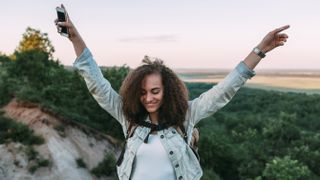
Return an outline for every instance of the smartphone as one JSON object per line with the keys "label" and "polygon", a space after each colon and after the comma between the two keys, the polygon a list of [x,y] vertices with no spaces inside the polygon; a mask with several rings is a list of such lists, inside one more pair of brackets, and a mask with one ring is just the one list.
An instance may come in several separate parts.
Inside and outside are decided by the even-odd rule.
{"label": "smartphone", "polygon": [[[66,13],[64,9],[60,7],[56,7],[56,9],[59,23],[60,22],[65,22],[66,20]],[[67,27],[62,27],[61,25],[61,31],[59,33],[64,36],[69,37],[69,33]]]}

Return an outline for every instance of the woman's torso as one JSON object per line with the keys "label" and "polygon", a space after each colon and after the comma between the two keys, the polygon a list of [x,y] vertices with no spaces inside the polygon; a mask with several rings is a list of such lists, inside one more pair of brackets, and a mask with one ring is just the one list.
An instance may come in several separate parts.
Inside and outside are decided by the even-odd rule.
{"label": "woman's torso", "polygon": [[166,151],[162,145],[158,134],[150,134],[148,139],[148,143],[142,143],[140,147],[138,148],[133,164],[132,176],[132,180],[150,179],[155,180],[175,180],[175,174],[174,169],[171,163]]}

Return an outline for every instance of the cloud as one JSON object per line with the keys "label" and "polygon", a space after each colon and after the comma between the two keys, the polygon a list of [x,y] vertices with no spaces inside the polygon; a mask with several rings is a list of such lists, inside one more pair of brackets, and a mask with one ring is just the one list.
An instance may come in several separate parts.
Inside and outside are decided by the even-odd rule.
{"label": "cloud", "polygon": [[137,43],[159,43],[174,42],[178,41],[178,39],[177,35],[160,35],[156,36],[148,36],[138,37],[134,37],[122,38],[118,40],[121,42],[127,42],[132,43],[130,42]]}

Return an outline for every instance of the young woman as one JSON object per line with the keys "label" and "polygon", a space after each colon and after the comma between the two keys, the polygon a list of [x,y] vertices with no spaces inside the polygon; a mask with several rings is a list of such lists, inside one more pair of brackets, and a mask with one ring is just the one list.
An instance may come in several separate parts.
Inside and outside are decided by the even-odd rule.
{"label": "young woman", "polygon": [[[165,180],[184,179],[189,180],[200,179],[202,172],[199,162],[193,151],[188,145],[191,141],[193,128],[200,120],[211,115],[228,103],[238,90],[249,79],[255,75],[253,70],[264,56],[268,52],[279,46],[283,46],[289,36],[281,32],[289,27],[288,25],[276,29],[268,33],[263,39],[249,54],[246,58],[242,61],[219,83],[192,101],[188,101],[188,95],[187,90],[184,84],[171,69],[165,66],[161,60],[152,61],[146,57],[142,65],[131,71],[124,81],[120,90],[120,95],[113,90],[108,80],[104,78],[85,43],[71,21],[67,16],[67,22],[59,22],[55,21],[58,30],[62,27],[67,27],[69,32],[69,39],[73,44],[77,58],[73,65],[83,77],[90,92],[103,109],[107,111],[121,124],[124,135],[128,137],[128,129],[135,127],[134,133],[127,139],[126,148],[117,167],[118,177],[122,180],[130,179],[137,180],[145,179],[160,180]],[[177,131],[177,127],[183,129],[187,136],[185,141]]]}

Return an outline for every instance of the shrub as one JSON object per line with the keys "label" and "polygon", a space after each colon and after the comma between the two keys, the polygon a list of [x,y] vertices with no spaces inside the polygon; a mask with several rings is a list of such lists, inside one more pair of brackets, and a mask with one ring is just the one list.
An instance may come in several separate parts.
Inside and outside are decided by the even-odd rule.
{"label": "shrub", "polygon": [[43,167],[47,167],[51,164],[50,160],[41,158],[39,155],[39,154],[32,146],[28,146],[25,150],[25,152],[27,156],[29,162],[29,166],[28,171],[33,174],[38,168]]}
{"label": "shrub", "polygon": [[98,177],[105,176],[111,176],[116,174],[116,169],[115,171],[116,164],[116,160],[113,154],[111,153],[107,153],[104,158],[102,162],[99,163],[97,167],[93,168],[91,171],[91,173]]}
{"label": "shrub", "polygon": [[65,128],[63,124],[57,124],[59,125],[55,125],[54,128],[58,133],[61,137],[66,137],[65,130]]}
{"label": "shrub", "polygon": [[265,170],[263,171],[263,175],[266,179],[275,180],[281,179],[282,180],[303,179],[310,179],[311,175],[311,173],[308,167],[296,160],[292,160],[289,155],[284,157],[285,158],[280,158],[278,157],[274,158],[271,162],[267,163]]}
{"label": "shrub", "polygon": [[38,160],[38,166],[41,167],[47,167],[51,164],[49,160],[47,159],[42,159]]}
{"label": "shrub", "polygon": [[31,146],[28,146],[25,150],[25,152],[29,161],[34,160],[36,159],[39,153]]}
{"label": "shrub", "polygon": [[77,157],[76,162],[78,166],[78,168],[86,168],[86,165],[82,158],[78,158]]}
{"label": "shrub", "polygon": [[34,134],[33,130],[31,130],[25,125],[21,123],[13,121],[13,120],[0,116],[0,144],[1,144],[8,141],[20,142],[25,145],[31,145],[38,144],[36,145],[42,144],[44,143],[44,139],[40,136]]}
{"label": "shrub", "polygon": [[32,175],[38,168],[38,166],[37,165],[33,165],[29,167],[28,170]]}

